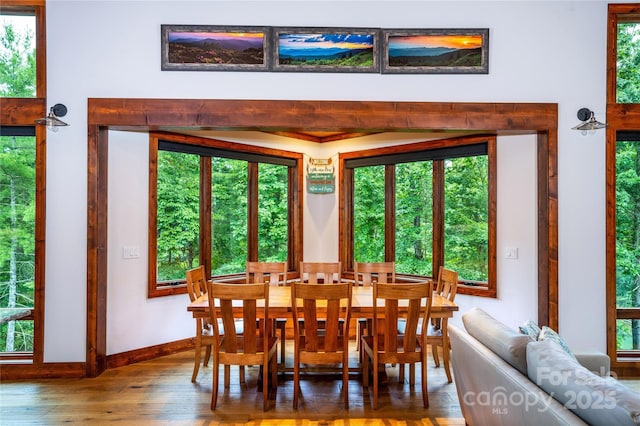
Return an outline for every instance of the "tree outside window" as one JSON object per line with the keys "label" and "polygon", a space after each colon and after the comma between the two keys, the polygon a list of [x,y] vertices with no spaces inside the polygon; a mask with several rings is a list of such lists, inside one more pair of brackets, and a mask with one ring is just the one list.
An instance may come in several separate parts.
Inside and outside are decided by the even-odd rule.
{"label": "tree outside window", "polygon": [[[640,126],[633,132],[618,132],[615,157],[616,167],[616,308],[640,308]],[[618,23],[617,40],[617,56],[616,99],[617,103],[640,104],[640,39],[640,23],[634,22]],[[640,318],[620,318],[616,320],[616,348],[621,351],[640,350]]]}
{"label": "tree outside window", "polygon": [[[0,139],[0,308],[9,316],[27,310],[30,316],[35,304],[35,237],[36,215],[36,147],[35,132],[24,128],[17,131],[10,127],[4,127]],[[36,92],[35,39],[35,16],[2,15],[0,21],[0,97],[33,98]],[[11,320],[0,325],[0,352],[34,352],[34,320]]]}
{"label": "tree outside window", "polygon": [[417,277],[432,277],[441,264],[460,273],[461,293],[495,296],[495,265],[495,258],[490,252],[495,245],[491,243],[490,236],[495,234],[495,216],[490,213],[491,199],[495,205],[495,182],[491,182],[490,165],[495,162],[495,137],[468,137],[441,141],[437,144],[419,143],[389,150],[385,149],[341,154],[344,171],[342,220],[345,240],[342,244],[342,264],[350,265],[354,262],[379,262],[393,260],[400,279],[411,279]]}

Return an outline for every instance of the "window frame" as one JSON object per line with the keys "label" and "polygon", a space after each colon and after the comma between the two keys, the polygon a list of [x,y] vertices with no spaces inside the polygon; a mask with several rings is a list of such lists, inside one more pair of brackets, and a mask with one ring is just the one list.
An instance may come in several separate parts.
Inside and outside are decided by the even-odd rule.
{"label": "window frame", "polygon": [[[354,177],[353,168],[347,165],[350,160],[369,165],[387,163],[385,167],[385,261],[395,261],[395,195],[394,156],[398,163],[407,158],[421,152],[429,155],[428,151],[442,150],[445,154],[448,150],[463,149],[483,143],[487,143],[488,171],[488,280],[486,286],[468,285],[461,281],[458,287],[458,293],[463,294],[497,298],[496,271],[497,188],[496,135],[480,135],[445,139],[344,153],[339,155],[339,169],[341,178],[339,208],[340,213],[339,218],[340,240],[339,259],[342,263],[345,275],[353,274],[354,259],[353,255],[354,237],[353,221],[354,217]],[[443,159],[435,159],[433,169],[433,234],[432,271],[439,271],[439,266],[444,264],[444,165]],[[409,281],[425,277],[406,274],[397,274],[397,279]]]}
{"label": "window frame", "polygon": [[[200,247],[200,264],[204,265],[207,276],[211,277],[211,164],[210,157],[204,156],[206,152],[224,154],[229,157],[248,161],[249,176],[248,181],[249,188],[247,196],[248,216],[247,240],[248,261],[258,261],[258,165],[258,161],[268,156],[272,162],[288,166],[288,253],[287,264],[292,276],[297,273],[299,261],[303,258],[302,223],[302,204],[301,187],[303,167],[303,155],[299,153],[200,137],[161,132],[149,132],[149,181],[148,298],[187,293],[186,281],[172,281],[171,285],[161,285],[157,280],[157,155],[160,144],[179,144],[185,147],[186,151],[200,156],[200,203],[199,207],[200,227],[199,243]],[[217,276],[218,279],[232,282],[244,280],[244,270],[234,274]]]}
{"label": "window frame", "polygon": [[640,373],[640,351],[618,351],[616,340],[616,323],[618,319],[640,319],[640,308],[617,308],[616,285],[617,260],[616,245],[616,147],[619,132],[640,132],[640,103],[617,103],[617,44],[618,24],[626,22],[640,22],[640,6],[636,4],[608,4],[607,52],[607,90],[606,97],[607,101],[606,156],[606,303],[607,353],[611,360],[611,368],[620,377],[637,377]]}
{"label": "window frame", "polygon": [[34,120],[45,116],[47,112],[46,87],[46,16],[45,1],[30,1],[4,0],[0,6],[0,14],[31,15],[35,16],[36,76],[36,95],[31,98],[0,98],[0,122],[2,126],[12,127],[31,126],[35,127],[36,171],[35,184],[36,188],[35,240],[34,303],[31,315],[25,319],[34,321],[33,352],[7,353],[0,353],[0,361],[3,367],[1,377],[25,374],[28,370],[39,371],[43,368],[44,360],[45,259],[46,189],[46,127],[34,125]]}

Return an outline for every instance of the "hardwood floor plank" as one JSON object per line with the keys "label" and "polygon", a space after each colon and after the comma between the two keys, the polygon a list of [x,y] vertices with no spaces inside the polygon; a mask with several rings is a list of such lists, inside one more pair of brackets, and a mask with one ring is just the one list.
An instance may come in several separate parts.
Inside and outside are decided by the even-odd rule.
{"label": "hardwood floor plank", "polygon": [[[204,425],[228,424],[271,425],[333,425],[337,426],[358,424],[375,425],[464,425],[454,384],[448,384],[443,368],[435,368],[431,359],[429,366],[429,387],[430,409],[424,410],[418,382],[413,389],[406,381],[398,383],[397,368],[387,368],[388,381],[380,390],[379,410],[371,410],[371,389],[363,390],[359,374],[350,374],[349,387],[350,410],[342,408],[342,384],[340,375],[331,373],[303,373],[301,380],[302,397],[297,411],[292,408],[293,382],[291,374],[280,374],[277,392],[270,397],[272,405],[267,413],[262,411],[262,394],[256,390],[258,367],[246,368],[246,385],[239,384],[238,371],[232,368],[231,386],[225,390],[221,384],[217,410],[212,412],[209,408],[212,382],[212,366],[201,367],[196,384],[190,382],[193,365],[193,352],[188,351],[152,360],[107,370],[97,378],[73,379],[56,379],[3,381],[0,391],[0,424],[58,424],[62,423],[95,424],[117,423],[143,425],[149,424]],[[352,365],[357,365],[357,353],[354,345]],[[293,359],[286,359],[290,367]]]}
{"label": "hardwood floor plank", "polygon": [[[263,426],[351,426],[356,425],[419,426],[464,425],[454,384],[448,384],[443,368],[435,368],[430,357],[428,368],[429,409],[423,409],[419,381],[413,389],[406,380],[398,384],[397,368],[387,368],[387,382],[380,389],[379,410],[371,410],[371,389],[363,390],[359,374],[351,374],[349,384],[350,410],[342,408],[342,385],[340,375],[331,373],[303,373],[301,381],[302,396],[297,411],[292,409],[293,385],[292,375],[280,375],[277,392],[271,395],[271,408],[266,412],[262,412],[262,394],[256,390],[258,367],[246,368],[246,384],[240,385],[237,370],[232,369],[231,386],[227,389],[220,388],[217,411],[209,410],[212,381],[212,366],[201,367],[196,384],[190,382],[193,365],[193,352],[187,351],[153,360],[107,370],[97,378],[75,379],[5,380],[0,387],[0,424],[23,425],[55,425],[64,423],[97,425],[114,423],[142,425],[208,425],[229,424]],[[620,380],[624,384],[637,390],[640,385],[639,380]],[[288,366],[293,361],[287,358]]]}

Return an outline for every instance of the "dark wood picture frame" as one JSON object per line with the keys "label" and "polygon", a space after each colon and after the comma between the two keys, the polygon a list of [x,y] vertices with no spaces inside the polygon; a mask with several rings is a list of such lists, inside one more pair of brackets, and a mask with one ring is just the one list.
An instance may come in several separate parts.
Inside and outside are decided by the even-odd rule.
{"label": "dark wood picture frame", "polygon": [[168,70],[191,71],[268,71],[270,67],[269,43],[270,39],[270,27],[240,26],[182,25],[172,25],[162,24],[161,29],[161,68],[164,72]]}
{"label": "dark wood picture frame", "polygon": [[408,74],[412,73],[425,74],[435,73],[444,74],[488,74],[489,64],[489,28],[479,29],[382,29],[382,41],[383,45],[381,63],[383,74]]}
{"label": "dark wood picture frame", "polygon": [[379,73],[380,69],[379,58],[379,49],[380,29],[374,28],[330,28],[308,27],[277,27],[272,29],[272,39],[271,43],[272,53],[272,70],[290,72]]}

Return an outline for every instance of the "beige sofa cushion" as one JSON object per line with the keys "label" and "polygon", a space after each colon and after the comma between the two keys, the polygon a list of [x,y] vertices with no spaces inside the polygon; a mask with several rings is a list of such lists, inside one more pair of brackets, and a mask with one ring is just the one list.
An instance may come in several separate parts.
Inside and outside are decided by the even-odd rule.
{"label": "beige sofa cushion", "polygon": [[528,378],[542,389],[589,424],[600,425],[640,425],[640,395],[611,378],[605,378],[594,374],[581,365],[555,342],[550,340],[531,342],[527,347]]}
{"label": "beige sofa cushion", "polygon": [[462,321],[467,332],[499,356],[505,361],[525,375],[527,374],[526,351],[527,344],[531,342],[529,336],[521,334],[517,331],[510,328],[494,318],[480,308],[475,307],[462,315]]}

